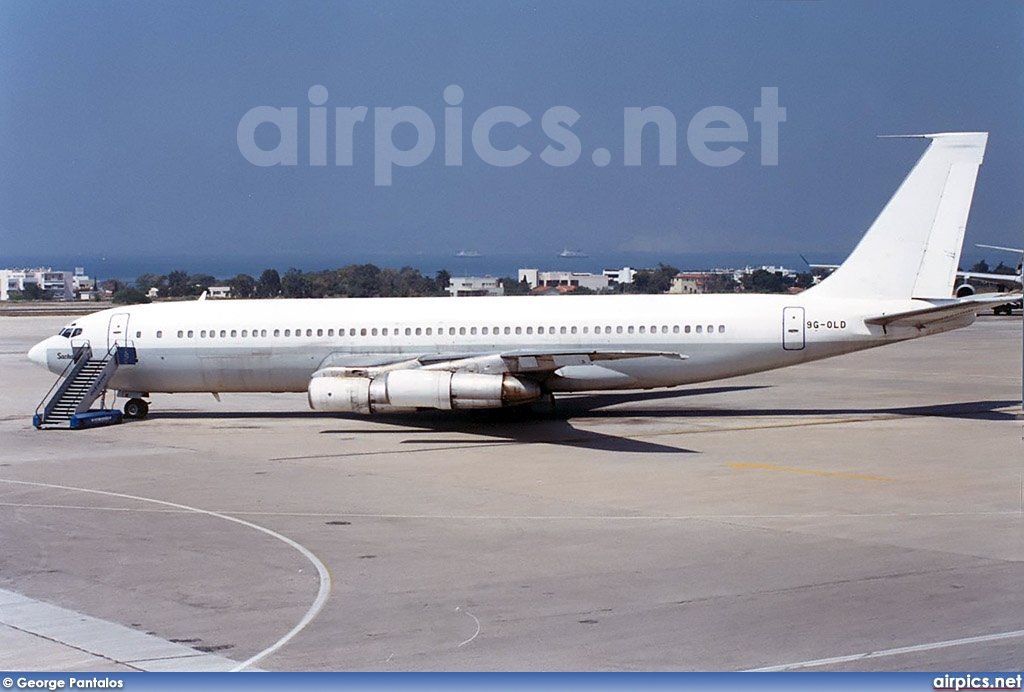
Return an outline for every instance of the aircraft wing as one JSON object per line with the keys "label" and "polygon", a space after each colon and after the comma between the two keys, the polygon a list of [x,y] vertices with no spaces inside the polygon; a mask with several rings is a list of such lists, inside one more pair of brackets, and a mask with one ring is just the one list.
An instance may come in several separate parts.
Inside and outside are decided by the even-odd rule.
{"label": "aircraft wing", "polygon": [[975,279],[990,283],[1007,286],[1020,286],[1022,281],[1020,274],[1003,274],[970,272],[957,272],[958,277],[965,280]]}
{"label": "aircraft wing", "polygon": [[606,361],[640,358],[661,357],[676,360],[686,360],[688,356],[674,352],[650,351],[609,351],[562,349],[541,350],[532,349],[501,352],[408,354],[336,354],[325,360],[313,376],[364,376],[385,371],[424,368],[436,370],[479,372],[499,372],[540,374],[553,372],[565,366],[584,365]]}
{"label": "aircraft wing", "polygon": [[502,353],[500,356],[507,366],[510,372],[552,372],[562,367],[573,365],[588,365],[596,362],[637,358],[660,357],[676,360],[686,360],[688,356],[673,352],[647,351],[586,351],[560,350],[542,351],[514,351]]}
{"label": "aircraft wing", "polygon": [[885,327],[894,326],[910,326],[922,329],[932,324],[955,319],[977,312],[981,308],[1013,302],[1021,299],[1022,293],[989,293],[975,295],[964,298],[936,304],[932,307],[872,317],[865,320],[866,324]]}

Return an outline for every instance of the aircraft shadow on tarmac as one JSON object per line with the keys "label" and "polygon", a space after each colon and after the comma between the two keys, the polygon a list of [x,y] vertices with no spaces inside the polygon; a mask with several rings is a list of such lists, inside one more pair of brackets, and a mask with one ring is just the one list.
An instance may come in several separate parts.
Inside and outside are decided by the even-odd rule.
{"label": "aircraft shadow on tarmac", "polygon": [[[932,417],[994,421],[1016,421],[1022,418],[1020,412],[999,410],[1020,405],[1019,401],[986,400],[904,407],[768,408],[705,407],[677,401],[669,405],[648,406],[650,402],[767,388],[763,386],[724,386],[707,388],[637,393],[610,393],[559,397],[553,408],[547,407],[448,412],[428,411],[414,413],[377,415],[372,419],[389,427],[322,429],[321,434],[406,436],[400,444],[462,447],[467,448],[498,444],[528,444],[539,443],[606,451],[651,454],[698,453],[693,450],[641,440],[628,435],[616,435],[575,428],[570,423],[575,418],[610,420],[677,418],[723,418],[841,416],[885,416]],[[220,412],[154,411],[150,419],[275,419],[290,418],[365,421],[367,417],[357,414],[326,414],[310,412],[268,412],[252,411]],[[473,434],[477,439],[438,437],[438,433]]]}

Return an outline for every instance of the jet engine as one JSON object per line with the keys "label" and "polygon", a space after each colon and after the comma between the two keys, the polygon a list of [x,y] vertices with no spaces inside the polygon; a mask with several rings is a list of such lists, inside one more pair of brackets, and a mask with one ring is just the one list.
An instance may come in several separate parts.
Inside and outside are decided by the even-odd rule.
{"label": "jet engine", "polygon": [[318,411],[333,412],[367,413],[424,408],[445,410],[497,408],[526,403],[540,399],[542,395],[539,385],[534,381],[507,374],[486,374],[425,370],[390,370],[373,377],[354,377],[318,376],[311,380],[308,389],[308,399],[311,408]]}
{"label": "jet engine", "polygon": [[976,292],[975,287],[965,281],[965,282],[957,286],[954,290],[955,297],[960,298],[967,297],[975,294]]}

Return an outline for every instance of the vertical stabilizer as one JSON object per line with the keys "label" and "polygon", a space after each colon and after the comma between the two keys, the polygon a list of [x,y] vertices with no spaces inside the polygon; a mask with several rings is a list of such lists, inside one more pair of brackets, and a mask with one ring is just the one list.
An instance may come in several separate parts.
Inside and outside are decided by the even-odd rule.
{"label": "vertical stabilizer", "polygon": [[834,273],[812,289],[815,295],[837,297],[889,299],[923,298],[927,299],[951,297],[978,170],[984,155],[988,133],[944,133],[908,136],[932,140],[928,148],[848,258]]}

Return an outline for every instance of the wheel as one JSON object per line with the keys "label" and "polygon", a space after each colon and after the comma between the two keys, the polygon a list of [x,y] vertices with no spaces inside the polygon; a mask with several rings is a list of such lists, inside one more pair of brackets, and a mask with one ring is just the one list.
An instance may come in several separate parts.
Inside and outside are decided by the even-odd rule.
{"label": "wheel", "polygon": [[131,419],[143,419],[147,416],[149,407],[147,402],[142,399],[136,398],[132,398],[124,405],[123,412],[125,417]]}

